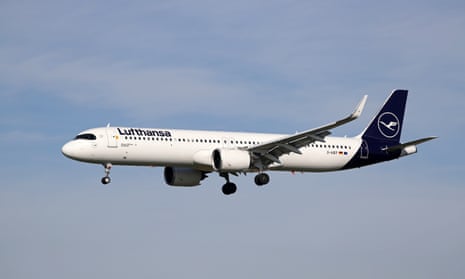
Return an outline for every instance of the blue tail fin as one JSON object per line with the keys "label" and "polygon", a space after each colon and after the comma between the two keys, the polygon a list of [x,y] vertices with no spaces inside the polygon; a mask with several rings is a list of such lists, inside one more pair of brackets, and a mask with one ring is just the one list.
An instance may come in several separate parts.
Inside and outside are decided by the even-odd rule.
{"label": "blue tail fin", "polygon": [[406,104],[408,91],[399,89],[393,91],[384,104],[381,109],[361,135],[362,138],[366,140],[374,140],[382,142],[388,142],[392,144],[396,143],[400,143],[400,139]]}

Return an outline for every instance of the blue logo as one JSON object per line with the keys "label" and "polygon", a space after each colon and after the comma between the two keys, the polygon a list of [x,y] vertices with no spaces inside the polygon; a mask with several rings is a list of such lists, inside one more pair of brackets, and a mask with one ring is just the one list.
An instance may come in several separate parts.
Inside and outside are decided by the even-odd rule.
{"label": "blue logo", "polygon": [[384,137],[389,138],[393,138],[397,136],[400,130],[401,124],[397,116],[393,113],[389,112],[384,112],[386,113],[381,114],[378,119],[378,128],[380,132]]}

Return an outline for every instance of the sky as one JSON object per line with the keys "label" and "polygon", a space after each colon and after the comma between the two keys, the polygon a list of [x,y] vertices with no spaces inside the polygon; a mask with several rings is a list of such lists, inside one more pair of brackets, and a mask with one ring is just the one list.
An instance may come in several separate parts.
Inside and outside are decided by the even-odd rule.
{"label": "sky", "polygon": [[[0,278],[399,278],[465,278],[465,166],[462,140],[465,136],[465,5],[463,1],[243,1],[180,0],[158,1],[59,1],[1,0],[0,7],[0,141],[2,156],[0,163]],[[402,137],[404,141],[430,136],[440,136],[437,140],[420,145],[418,154],[379,165],[336,173],[271,173],[271,183],[265,187],[255,187],[252,175],[233,177],[239,191],[228,198],[220,192],[224,180],[214,173],[197,188],[180,188],[165,186],[161,168],[113,167],[111,185],[100,185],[104,167],[71,161],[60,153],[61,146],[82,130],[111,124],[117,126],[198,129],[292,133],[324,125],[350,113],[364,94],[369,96],[365,110],[359,120],[333,130],[335,136],[355,136],[366,126],[392,89],[403,88],[410,90]]]}

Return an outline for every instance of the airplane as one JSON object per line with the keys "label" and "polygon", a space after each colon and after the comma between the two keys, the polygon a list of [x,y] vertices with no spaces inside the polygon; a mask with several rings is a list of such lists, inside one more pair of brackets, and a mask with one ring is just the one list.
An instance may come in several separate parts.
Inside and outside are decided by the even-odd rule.
{"label": "airplane", "polygon": [[403,89],[398,89],[393,91],[379,111],[366,128],[356,137],[331,137],[331,130],[354,120],[360,116],[367,100],[367,95],[363,96],[353,113],[337,121],[312,129],[290,135],[276,134],[189,130],[149,128],[117,127],[107,126],[83,131],[63,146],[61,151],[66,157],[78,161],[104,165],[105,175],[100,181],[104,184],[110,183],[110,171],[113,165],[144,166],[157,166],[164,167],[164,178],[167,185],[187,187],[197,186],[211,173],[216,172],[227,181],[222,187],[222,192],[226,195],[234,194],[238,188],[230,179],[230,175],[255,173],[255,184],[259,186],[268,184],[270,180],[267,171],[313,172],[325,172],[351,169],[388,161],[416,153],[418,145],[436,138],[428,137],[403,143],[400,140],[408,91]]}

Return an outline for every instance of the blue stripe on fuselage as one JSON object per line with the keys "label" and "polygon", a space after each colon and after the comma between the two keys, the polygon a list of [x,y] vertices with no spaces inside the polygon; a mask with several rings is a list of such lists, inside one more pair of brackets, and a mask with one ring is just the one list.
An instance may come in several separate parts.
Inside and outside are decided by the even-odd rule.
{"label": "blue stripe on fuselage", "polygon": [[382,141],[373,139],[368,140],[362,139],[361,145],[353,157],[342,169],[346,169],[357,168],[365,166],[395,159],[399,158],[401,151],[389,152],[385,151],[388,146],[386,141]]}

